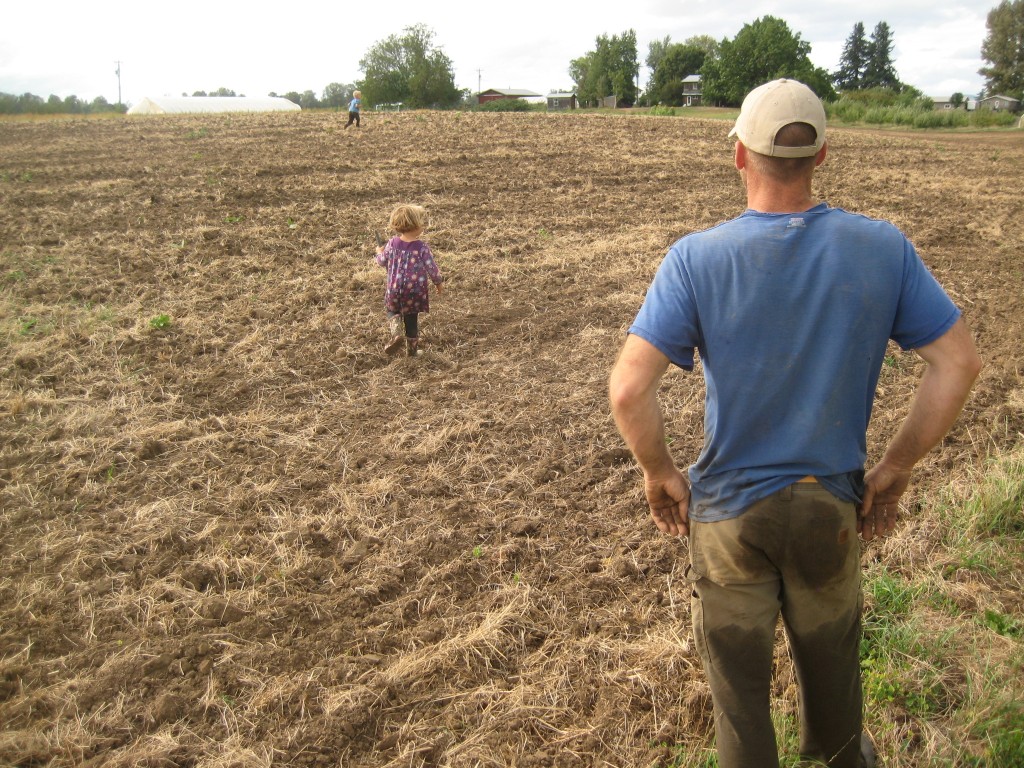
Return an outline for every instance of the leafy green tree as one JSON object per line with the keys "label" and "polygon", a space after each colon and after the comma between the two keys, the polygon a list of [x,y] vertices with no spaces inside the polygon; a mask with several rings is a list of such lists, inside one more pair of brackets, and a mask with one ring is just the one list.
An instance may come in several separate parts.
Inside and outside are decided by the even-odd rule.
{"label": "leafy green tree", "polygon": [[45,111],[45,104],[42,97],[26,92],[19,99],[20,111],[23,113],[41,113]]}
{"label": "leafy green tree", "polygon": [[578,58],[571,60],[568,72],[575,85],[577,96],[582,105],[595,105],[601,96],[597,95],[601,89],[597,87],[597,73],[598,69],[596,52],[591,51]]}
{"label": "leafy green tree", "polygon": [[0,93],[0,113],[5,114],[18,114],[41,113],[45,111],[45,102],[38,96],[27,92],[19,96],[12,94]]}
{"label": "leafy green tree", "polygon": [[294,91],[291,91],[283,94],[283,99],[284,98],[296,104],[301,106],[302,97],[299,93]]}
{"label": "leafy green tree", "polygon": [[650,75],[648,81],[648,90],[653,90],[654,77],[657,70],[666,53],[667,49],[671,46],[671,37],[667,35],[663,39],[651,41],[648,46],[648,52],[645,61],[646,65],[650,71]]}
{"label": "leafy green tree", "polygon": [[314,109],[320,106],[320,103],[313,90],[305,90],[299,99],[299,104],[302,109]]}
{"label": "leafy green tree", "polygon": [[868,48],[868,57],[864,70],[861,88],[883,87],[898,90],[902,87],[892,62],[892,52],[894,45],[890,28],[886,22],[882,21],[875,25]]}
{"label": "leafy green tree", "polygon": [[965,98],[963,93],[959,92],[952,93],[950,100],[951,106],[955,109],[959,108],[965,104]]}
{"label": "leafy green tree", "polygon": [[707,57],[712,58],[716,58],[720,52],[720,42],[709,35],[703,34],[692,36],[683,41],[684,45],[697,47],[704,51]]}
{"label": "leafy green tree", "polygon": [[1000,94],[1018,98],[1024,98],[1024,0],[1004,0],[988,13],[987,20],[988,33],[982,44],[981,56],[989,65],[980,69],[978,73],[986,78],[985,91],[990,94]]}
{"label": "leafy green tree", "polygon": [[620,105],[633,106],[637,100],[637,81],[639,72],[638,53],[636,32],[631,29],[617,37],[612,36],[610,63],[612,71],[611,77],[612,91],[618,98]]}
{"label": "leafy green tree", "polygon": [[840,59],[838,70],[834,73],[833,78],[836,88],[842,91],[858,90],[863,87],[864,75],[868,60],[869,44],[866,38],[865,28],[863,22],[857,22],[845,43]]}
{"label": "leafy green tree", "polygon": [[707,57],[706,52],[700,47],[684,44],[674,44],[668,48],[653,76],[650,90],[653,101],[670,106],[679,106],[683,104],[683,78],[699,73]]}
{"label": "leafy green tree", "polygon": [[338,109],[346,107],[352,97],[352,93],[355,89],[354,85],[350,84],[332,83],[325,87],[322,96],[321,102],[324,107]]}
{"label": "leafy green tree", "polygon": [[360,61],[360,68],[366,76],[359,84],[366,104],[402,103],[411,108],[450,107],[459,103],[461,93],[455,85],[452,63],[445,53],[433,44],[434,32],[424,25],[420,24],[405,28],[403,36],[393,35],[374,45]]}
{"label": "leafy green tree", "polygon": [[636,34],[632,29],[619,36],[614,35],[610,37],[603,35],[596,37],[596,49],[570,62],[569,73],[574,81],[579,99],[585,103],[597,103],[606,96],[615,95],[621,106],[633,106],[637,99],[636,77],[639,71]]}
{"label": "leafy green tree", "polygon": [[767,81],[784,77],[798,80],[808,85],[819,97],[830,100],[836,98],[828,71],[813,65],[809,58],[811,44],[802,40],[799,33],[794,34],[783,20],[770,16],[765,16],[744,26],[732,41],[726,40],[721,41],[719,57],[707,59],[701,69],[703,100],[708,103],[738,106],[749,91]]}

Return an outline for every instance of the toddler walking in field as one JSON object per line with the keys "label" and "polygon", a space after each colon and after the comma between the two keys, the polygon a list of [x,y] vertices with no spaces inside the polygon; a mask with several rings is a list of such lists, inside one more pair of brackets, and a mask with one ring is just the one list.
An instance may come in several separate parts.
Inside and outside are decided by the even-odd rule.
{"label": "toddler walking in field", "polygon": [[348,121],[344,128],[346,129],[354,123],[358,129],[360,126],[361,93],[358,89],[352,92],[352,97],[349,107]]}
{"label": "toddler walking in field", "polygon": [[433,282],[441,294],[444,279],[427,244],[420,239],[427,222],[426,209],[417,205],[399,205],[391,213],[389,225],[397,234],[377,250],[376,262],[387,270],[385,302],[391,339],[385,344],[385,352],[395,352],[405,341],[409,356],[416,356],[418,349],[418,314],[429,311],[429,283]]}

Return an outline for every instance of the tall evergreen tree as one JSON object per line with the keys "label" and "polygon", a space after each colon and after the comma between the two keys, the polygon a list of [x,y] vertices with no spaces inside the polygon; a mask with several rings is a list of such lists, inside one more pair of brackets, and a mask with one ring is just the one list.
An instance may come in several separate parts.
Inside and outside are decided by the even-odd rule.
{"label": "tall evergreen tree", "polygon": [[892,54],[894,44],[891,30],[886,22],[882,21],[875,26],[868,48],[868,57],[862,81],[862,88],[869,88],[880,87],[898,90],[902,87],[893,65]]}
{"label": "tall evergreen tree", "polygon": [[990,11],[987,18],[988,33],[982,45],[981,52],[983,59],[990,64],[978,71],[986,79],[986,91],[991,94],[1001,94],[1018,98],[1024,97],[1024,0],[1003,0],[998,6]]}
{"label": "tall evergreen tree", "polygon": [[866,66],[868,62],[869,44],[866,38],[865,29],[863,22],[857,22],[854,27],[844,46],[838,69],[833,76],[834,83],[839,90],[846,91],[858,90],[862,88]]}

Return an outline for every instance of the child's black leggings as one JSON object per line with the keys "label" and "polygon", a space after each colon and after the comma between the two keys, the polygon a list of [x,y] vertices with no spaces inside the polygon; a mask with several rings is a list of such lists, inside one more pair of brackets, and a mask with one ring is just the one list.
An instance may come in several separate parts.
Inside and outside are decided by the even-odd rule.
{"label": "child's black leggings", "polygon": [[411,338],[416,338],[418,335],[418,313],[402,315],[406,337]]}

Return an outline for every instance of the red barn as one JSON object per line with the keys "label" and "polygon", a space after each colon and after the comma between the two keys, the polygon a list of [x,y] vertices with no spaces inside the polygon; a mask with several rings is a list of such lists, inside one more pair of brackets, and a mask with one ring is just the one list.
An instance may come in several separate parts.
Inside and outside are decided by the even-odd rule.
{"label": "red barn", "polygon": [[539,97],[542,95],[530,91],[518,89],[489,89],[480,93],[478,97],[479,104],[484,104],[488,102],[504,99],[513,99],[533,97]]}

